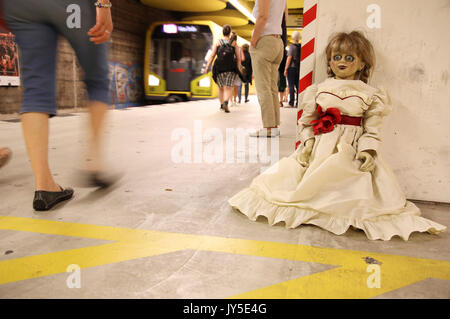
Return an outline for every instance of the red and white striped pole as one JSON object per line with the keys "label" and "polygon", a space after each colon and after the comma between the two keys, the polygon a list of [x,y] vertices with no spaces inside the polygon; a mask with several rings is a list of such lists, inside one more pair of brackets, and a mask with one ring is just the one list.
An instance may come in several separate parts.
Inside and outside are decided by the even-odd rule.
{"label": "red and white striped pole", "polygon": [[[301,52],[301,60],[299,86],[299,93],[301,93],[313,83],[313,74],[315,63],[315,48],[316,28],[317,6],[318,0],[304,0],[302,41]],[[300,107],[300,103],[298,103],[297,124],[298,126],[298,121],[301,117],[303,111]],[[297,136],[296,144],[295,148],[297,149],[301,142]]]}

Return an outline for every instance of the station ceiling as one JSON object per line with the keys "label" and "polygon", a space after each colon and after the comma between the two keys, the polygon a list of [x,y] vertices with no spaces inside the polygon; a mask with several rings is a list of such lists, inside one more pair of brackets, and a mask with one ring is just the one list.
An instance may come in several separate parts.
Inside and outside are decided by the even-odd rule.
{"label": "station ceiling", "polygon": [[[182,14],[182,20],[211,20],[220,25],[230,24],[235,32],[240,36],[248,40],[250,40],[254,24],[243,14],[239,11],[227,0],[139,0],[144,4],[152,7],[170,11],[175,11]],[[304,0],[287,0],[289,12],[289,16],[287,24],[289,38],[295,30],[301,31]],[[255,0],[238,0],[238,2],[251,13],[255,4]]]}

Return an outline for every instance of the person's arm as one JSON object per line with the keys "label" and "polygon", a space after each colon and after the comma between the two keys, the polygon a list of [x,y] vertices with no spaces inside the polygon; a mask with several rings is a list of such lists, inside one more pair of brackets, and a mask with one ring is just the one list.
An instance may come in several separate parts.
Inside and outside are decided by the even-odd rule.
{"label": "person's arm", "polygon": [[[113,24],[111,14],[111,9],[103,7],[102,8],[96,7],[96,22],[95,26],[90,29],[88,33],[90,37],[90,41],[96,44],[100,44],[106,42],[110,37],[113,30]],[[97,0],[102,4],[110,4],[110,0]]]}
{"label": "person's arm", "polygon": [[285,20],[287,26],[288,18],[288,8],[287,3],[286,1],[285,12]]}
{"label": "person's arm", "polygon": [[292,61],[292,56],[288,56],[286,62],[285,71],[284,69],[284,74],[287,78],[288,74],[288,69]]}
{"label": "person's arm", "polygon": [[235,54],[237,58],[238,71],[239,70],[241,69],[241,57],[240,50],[237,44],[236,43],[234,44],[235,48]]}
{"label": "person's arm", "polygon": [[254,29],[251,40],[251,46],[256,48],[257,43],[261,35],[268,20],[269,16],[269,12],[270,4],[271,0],[260,0],[259,5],[259,10],[258,17],[256,17],[256,21]]}
{"label": "person's arm", "polygon": [[208,60],[207,64],[205,68],[205,74],[209,73],[208,72],[208,70],[215,56],[216,56],[217,50],[218,45],[216,43],[213,48],[213,50]]}

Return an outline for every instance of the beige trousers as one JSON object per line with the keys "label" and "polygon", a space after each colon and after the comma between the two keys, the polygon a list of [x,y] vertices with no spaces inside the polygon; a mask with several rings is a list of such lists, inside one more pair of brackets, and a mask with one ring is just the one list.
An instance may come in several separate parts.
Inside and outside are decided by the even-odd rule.
{"label": "beige trousers", "polygon": [[277,84],[278,78],[278,69],[283,57],[284,46],[281,38],[268,35],[260,38],[257,44],[256,48],[250,47],[250,51],[257,95],[261,110],[263,125],[266,128],[279,126],[280,122],[280,110]]}

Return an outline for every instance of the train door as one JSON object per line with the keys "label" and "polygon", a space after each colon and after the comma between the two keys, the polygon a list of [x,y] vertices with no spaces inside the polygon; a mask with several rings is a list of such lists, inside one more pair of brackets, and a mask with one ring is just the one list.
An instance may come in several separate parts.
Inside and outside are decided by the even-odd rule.
{"label": "train door", "polygon": [[190,58],[190,51],[184,45],[183,41],[176,39],[171,39],[167,41],[168,49],[170,59],[167,72],[167,91],[177,91],[190,92],[190,82],[192,78],[192,61]]}

